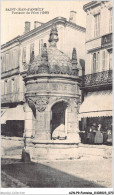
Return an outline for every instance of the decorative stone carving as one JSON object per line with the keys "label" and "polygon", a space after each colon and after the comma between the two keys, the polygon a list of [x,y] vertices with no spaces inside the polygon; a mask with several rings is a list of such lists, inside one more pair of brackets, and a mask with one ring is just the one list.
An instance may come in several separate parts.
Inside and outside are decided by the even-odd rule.
{"label": "decorative stone carving", "polygon": [[23,63],[23,69],[26,70],[28,69],[28,64],[24,62]]}
{"label": "decorative stone carving", "polygon": [[46,65],[41,65],[39,68],[37,73],[39,74],[40,73],[48,73],[49,71],[49,67]]}
{"label": "decorative stone carving", "polygon": [[58,42],[58,32],[56,26],[56,24],[53,24],[50,35],[49,41],[51,46],[57,47],[56,46],[56,42]]}
{"label": "decorative stone carving", "polygon": [[39,112],[41,112],[45,110],[46,108],[46,106],[49,102],[49,98],[47,97],[39,97],[36,101],[36,107]]}
{"label": "decorative stone carving", "polygon": [[46,108],[46,106],[49,102],[49,97],[40,96],[40,97],[35,98],[37,97],[32,97],[27,99],[29,105],[32,104],[34,104],[36,108],[39,112],[43,112]]}

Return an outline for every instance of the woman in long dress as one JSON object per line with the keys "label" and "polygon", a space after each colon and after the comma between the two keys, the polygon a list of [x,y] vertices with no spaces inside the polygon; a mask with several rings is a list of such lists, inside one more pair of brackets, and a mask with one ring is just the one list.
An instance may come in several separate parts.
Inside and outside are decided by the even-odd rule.
{"label": "woman in long dress", "polygon": [[89,142],[90,144],[94,144],[94,140],[96,129],[96,123],[93,123],[90,129],[90,135]]}
{"label": "woman in long dress", "polygon": [[101,124],[99,124],[98,127],[98,129],[96,133],[94,143],[97,144],[102,144],[103,142],[103,134],[101,132]]}

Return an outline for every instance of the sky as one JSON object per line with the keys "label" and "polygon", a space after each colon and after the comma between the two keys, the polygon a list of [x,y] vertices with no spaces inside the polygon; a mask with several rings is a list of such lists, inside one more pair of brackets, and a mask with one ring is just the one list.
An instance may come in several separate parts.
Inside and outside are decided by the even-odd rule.
{"label": "sky", "polygon": [[[2,0],[1,3],[1,44],[3,44],[10,40],[19,35],[22,35],[24,32],[24,26],[25,21],[30,21],[31,23],[31,30],[33,29],[34,21],[44,22],[44,23],[54,18],[59,16],[67,18],[68,21],[70,14],[70,12],[72,10],[77,12],[76,16],[76,20],[77,24],[81,26],[86,27],[86,14],[83,9],[83,5],[91,1],[84,0],[86,1],[40,1],[39,0],[35,1],[9,1],[4,1]],[[15,13],[15,12],[19,12],[20,7],[22,9],[34,8],[41,9],[43,8],[44,9],[42,14],[42,10],[39,15],[37,10],[36,12],[38,13],[32,14],[34,13],[26,14],[28,13],[22,14]],[[44,12],[48,12],[50,14],[44,14]],[[15,9],[14,11],[10,9]],[[26,12],[27,12],[27,10],[23,10]]]}

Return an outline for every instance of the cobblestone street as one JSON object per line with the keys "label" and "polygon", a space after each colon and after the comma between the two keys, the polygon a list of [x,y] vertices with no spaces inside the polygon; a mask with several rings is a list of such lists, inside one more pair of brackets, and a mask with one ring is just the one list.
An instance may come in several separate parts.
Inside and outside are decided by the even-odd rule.
{"label": "cobblestone street", "polygon": [[108,148],[108,157],[106,151],[106,156],[104,156],[96,155],[96,151],[98,150],[99,146],[95,146],[93,146],[93,148],[89,146],[88,151],[89,149],[89,153],[91,153],[90,151],[94,150],[95,155],[87,155],[86,152],[86,148],[82,147],[82,149],[80,146],[80,151],[83,150],[83,155],[81,155],[80,159],[72,160],[43,161],[26,163],[21,162],[20,157],[16,156],[12,158],[10,157],[6,158],[6,157],[2,158],[2,187],[9,188],[9,187],[13,188],[40,187],[68,187],[79,188],[77,187],[84,188],[100,188],[104,187],[111,188],[112,186],[112,159],[110,155],[109,150],[111,153],[111,146],[104,146],[105,150]]}

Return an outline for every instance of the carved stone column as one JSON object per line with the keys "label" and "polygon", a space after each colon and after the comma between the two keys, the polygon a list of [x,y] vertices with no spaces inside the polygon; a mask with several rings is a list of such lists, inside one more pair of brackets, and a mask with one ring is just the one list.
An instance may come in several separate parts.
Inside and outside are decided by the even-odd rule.
{"label": "carved stone column", "polygon": [[47,115],[50,113],[46,112],[45,111],[46,107],[49,102],[49,98],[47,97],[41,96],[37,96],[39,97],[32,97],[28,98],[28,101],[35,105],[36,111],[36,118],[35,133],[34,137],[39,140],[49,140],[51,138],[50,133],[48,120],[49,116]]}
{"label": "carved stone column", "polygon": [[30,138],[32,136],[33,132],[33,114],[31,109],[28,104],[29,103],[25,103],[24,107],[25,111],[25,126],[24,133],[24,137],[26,137]]}
{"label": "carved stone column", "polygon": [[72,99],[70,105],[68,109],[68,119],[67,117],[68,123],[68,131],[67,136],[68,140],[73,142],[80,143],[79,131],[78,120],[78,115],[77,111],[78,107],[77,104],[76,99]]}

